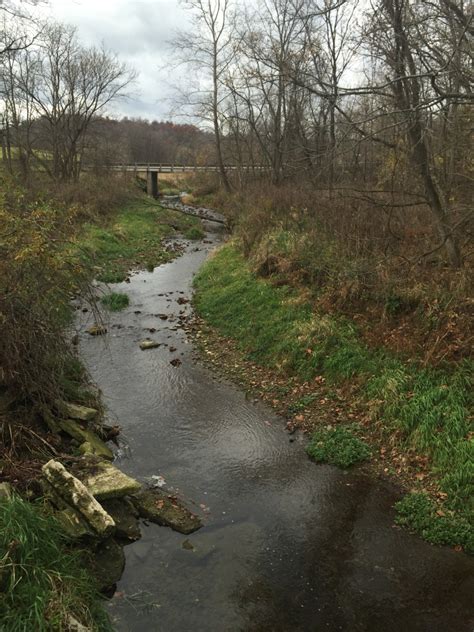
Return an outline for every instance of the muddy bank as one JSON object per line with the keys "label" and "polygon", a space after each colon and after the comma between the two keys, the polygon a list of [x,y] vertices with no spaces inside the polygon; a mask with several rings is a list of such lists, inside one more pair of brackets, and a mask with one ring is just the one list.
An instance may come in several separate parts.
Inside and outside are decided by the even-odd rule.
{"label": "muddy bank", "polygon": [[[349,474],[328,466],[316,466],[306,458],[303,436],[287,434],[284,421],[261,403],[250,401],[236,386],[220,379],[197,361],[186,330],[192,277],[220,237],[209,235],[208,243],[187,243],[182,257],[153,271],[132,275],[130,283],[114,285],[114,290],[128,292],[131,307],[111,317],[108,335],[100,339],[80,333],[80,352],[103,393],[108,410],[122,427],[126,442],[121,447],[118,467],[138,479],[155,481],[164,491],[194,499],[205,527],[187,536],[151,524],[142,526],[142,539],[125,548],[126,568],[110,607],[117,631],[162,630],[168,632],[238,630],[344,630],[471,631],[474,614],[471,598],[474,587],[474,561],[449,549],[433,547],[393,525],[393,505],[398,494],[386,483],[377,482],[356,471]],[[148,350],[139,349],[144,337],[159,343]],[[90,325],[85,314],[82,332]]]}

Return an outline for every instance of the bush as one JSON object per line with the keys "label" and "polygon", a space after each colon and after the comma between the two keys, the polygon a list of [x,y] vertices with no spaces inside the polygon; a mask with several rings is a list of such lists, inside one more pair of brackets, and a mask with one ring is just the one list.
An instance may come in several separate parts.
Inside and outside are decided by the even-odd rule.
{"label": "bush", "polygon": [[350,429],[342,427],[335,427],[337,428],[315,431],[307,448],[308,455],[317,462],[323,462],[343,468],[348,468],[356,463],[369,459],[371,453],[369,448],[364,442],[354,435]]}
{"label": "bush", "polygon": [[446,509],[438,508],[426,493],[409,493],[394,506],[397,512],[396,523],[422,535],[424,539],[434,544],[445,544],[454,546],[458,545],[463,547],[467,553],[474,554],[474,525],[462,516],[452,514]]}
{"label": "bush", "polygon": [[68,251],[65,245],[72,234],[75,218],[74,212],[59,211],[47,205],[25,203],[23,193],[11,187],[8,200],[0,198],[0,326],[2,333],[0,337],[0,385],[8,389],[17,396],[37,404],[51,404],[62,395],[61,381],[69,365],[74,359],[74,354],[66,338],[65,327],[71,319],[70,297],[81,289],[84,296],[89,296],[87,273],[83,267]]}

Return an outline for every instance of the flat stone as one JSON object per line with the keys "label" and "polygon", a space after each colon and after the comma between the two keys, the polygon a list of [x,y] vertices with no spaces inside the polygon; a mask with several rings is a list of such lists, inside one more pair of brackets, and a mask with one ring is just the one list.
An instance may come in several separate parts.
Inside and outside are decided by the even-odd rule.
{"label": "flat stone", "polygon": [[93,454],[105,458],[112,461],[114,457],[113,453],[107,445],[93,432],[91,430],[82,428],[75,420],[68,419],[66,420],[58,420],[59,427],[67,434],[81,443],[80,450],[82,454]]}
{"label": "flat stone", "polygon": [[140,349],[144,350],[151,349],[159,347],[161,343],[160,343],[156,341],[145,339],[147,340],[144,340],[139,343]]}
{"label": "flat stone", "polygon": [[138,513],[132,502],[126,498],[112,498],[107,500],[103,500],[101,504],[104,508],[112,517],[116,525],[115,537],[122,538],[131,541],[135,541],[141,538],[141,533],[138,521]]}
{"label": "flat stone", "polygon": [[79,447],[79,452],[84,455],[91,455],[105,458],[109,460],[113,460],[114,456],[112,451],[107,447],[105,443],[96,436],[91,433],[92,436],[88,438],[89,440],[82,443]]}
{"label": "flat stone", "polygon": [[85,626],[81,623],[74,617],[70,614],[66,616],[67,624],[67,628],[68,632],[94,632],[91,628]]}
{"label": "flat stone", "polygon": [[105,335],[107,332],[107,328],[103,326],[97,325],[93,325],[86,330],[88,334],[92,336],[96,336]]}
{"label": "flat stone", "polygon": [[70,508],[68,508],[55,512],[55,517],[69,537],[76,539],[80,539],[89,536],[94,536],[95,534],[87,525],[87,524],[80,516],[77,512]]}
{"label": "flat stone", "polygon": [[142,487],[139,482],[125,474],[108,462],[101,461],[94,465],[94,467],[89,471],[78,472],[78,477],[83,483],[92,495],[98,500],[102,500],[112,498],[118,498],[137,493]]}
{"label": "flat stone", "polygon": [[91,421],[96,418],[98,414],[97,410],[92,408],[63,401],[58,401],[57,404],[59,411],[65,416],[72,419],[87,422]]}
{"label": "flat stone", "polygon": [[102,537],[111,533],[115,527],[115,523],[111,517],[97,501],[82,482],[66,470],[62,464],[52,459],[41,468],[46,481],[53,487],[55,493],[59,495],[66,503],[70,508],[74,509],[93,531],[97,533]]}
{"label": "flat stone", "polygon": [[163,526],[167,526],[178,532],[185,534],[189,534],[199,529],[202,525],[200,518],[191,512],[185,507],[176,498],[165,493],[159,490],[151,489],[153,490],[144,490],[131,498],[134,503],[140,516],[150,521]]}
{"label": "flat stone", "polygon": [[113,586],[119,581],[123,573],[125,566],[125,555],[122,546],[111,537],[98,546],[93,552],[92,571],[98,582],[100,590],[104,591]]}

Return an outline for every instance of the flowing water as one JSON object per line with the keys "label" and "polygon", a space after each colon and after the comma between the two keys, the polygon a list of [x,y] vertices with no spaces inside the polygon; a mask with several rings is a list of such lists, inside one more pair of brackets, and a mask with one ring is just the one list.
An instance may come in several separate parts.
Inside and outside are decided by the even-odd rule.
{"label": "flowing water", "polygon": [[[356,472],[347,473],[329,466],[317,466],[306,457],[303,437],[287,435],[284,421],[262,404],[249,400],[237,386],[222,380],[198,361],[182,325],[185,314],[189,314],[192,278],[220,236],[213,234],[209,239],[215,243],[187,244],[183,256],[150,272],[140,272],[113,290],[128,292],[131,307],[111,317],[108,336],[96,338],[81,334],[81,352],[111,414],[121,424],[128,445],[119,458],[120,468],[143,481],[162,476],[167,488],[188,500],[192,509],[204,517],[204,528],[188,537],[155,525],[143,525],[143,539],[126,547],[126,570],[109,607],[118,632],[318,631],[431,632],[472,632],[474,628],[474,560],[447,548],[435,548],[393,525],[392,506],[398,495],[389,485]],[[137,344],[147,336],[164,344],[158,348],[142,351]],[[177,367],[169,362],[175,358],[182,362]],[[89,325],[85,314],[81,327]]]}

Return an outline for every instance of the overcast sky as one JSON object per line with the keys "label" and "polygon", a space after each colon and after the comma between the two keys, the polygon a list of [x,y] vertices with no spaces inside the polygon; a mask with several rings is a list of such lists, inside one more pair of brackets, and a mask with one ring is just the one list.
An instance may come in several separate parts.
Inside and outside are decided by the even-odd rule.
{"label": "overcast sky", "polygon": [[178,0],[50,0],[47,7],[35,10],[52,17],[59,21],[69,23],[77,27],[79,36],[83,43],[99,45],[104,41],[105,46],[119,55],[120,59],[132,66],[140,73],[133,91],[133,97],[115,105],[112,114],[141,117],[158,120],[167,118],[171,108],[169,98],[172,93],[171,84],[180,73],[170,71],[171,58],[168,43],[176,30],[186,26],[186,12],[181,8]]}

